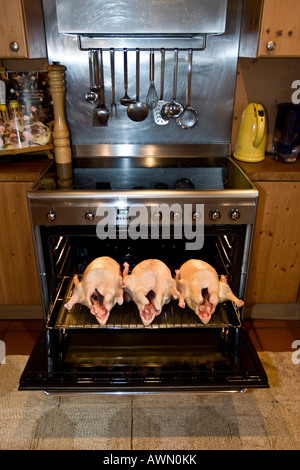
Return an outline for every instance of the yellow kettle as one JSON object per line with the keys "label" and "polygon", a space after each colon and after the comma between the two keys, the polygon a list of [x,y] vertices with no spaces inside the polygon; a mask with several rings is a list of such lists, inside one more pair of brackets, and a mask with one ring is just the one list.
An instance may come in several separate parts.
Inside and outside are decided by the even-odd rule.
{"label": "yellow kettle", "polygon": [[265,159],[266,139],[266,120],[265,111],[262,105],[258,103],[249,103],[245,109],[242,116],[239,128],[238,136],[235,149],[234,156],[237,160],[248,162],[259,162]]}

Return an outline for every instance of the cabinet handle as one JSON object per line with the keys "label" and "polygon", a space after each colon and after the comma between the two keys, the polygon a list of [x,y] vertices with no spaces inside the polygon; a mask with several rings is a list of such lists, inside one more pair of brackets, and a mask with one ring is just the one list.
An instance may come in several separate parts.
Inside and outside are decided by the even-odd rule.
{"label": "cabinet handle", "polygon": [[266,47],[268,51],[271,51],[275,50],[276,46],[276,45],[274,41],[270,41],[268,42]]}
{"label": "cabinet handle", "polygon": [[14,41],[10,43],[10,48],[13,52],[17,52],[19,49],[19,44],[16,42]]}

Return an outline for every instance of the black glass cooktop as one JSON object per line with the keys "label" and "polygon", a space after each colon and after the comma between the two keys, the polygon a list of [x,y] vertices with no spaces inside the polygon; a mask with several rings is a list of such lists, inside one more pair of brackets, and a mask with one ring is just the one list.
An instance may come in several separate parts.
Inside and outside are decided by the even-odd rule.
{"label": "black glass cooktop", "polygon": [[[148,157],[138,159],[124,158],[104,159],[100,160],[98,168],[73,168],[73,186],[69,189],[78,191],[141,190],[244,190],[254,189],[251,182],[231,158],[163,159]],[[47,171],[34,187],[35,190],[58,190],[55,165]]]}

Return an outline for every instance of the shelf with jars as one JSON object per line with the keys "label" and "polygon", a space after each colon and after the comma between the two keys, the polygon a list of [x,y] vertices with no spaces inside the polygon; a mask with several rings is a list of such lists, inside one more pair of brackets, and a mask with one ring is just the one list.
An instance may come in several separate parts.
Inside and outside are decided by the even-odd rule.
{"label": "shelf with jars", "polygon": [[48,81],[47,72],[2,72],[0,75],[0,155],[13,154],[51,149],[53,148],[51,131],[53,119],[53,111],[48,86]]}

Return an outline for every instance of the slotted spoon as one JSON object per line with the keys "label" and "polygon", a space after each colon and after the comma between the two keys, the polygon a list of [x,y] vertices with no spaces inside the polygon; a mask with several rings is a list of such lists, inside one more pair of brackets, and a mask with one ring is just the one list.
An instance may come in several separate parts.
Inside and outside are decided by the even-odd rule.
{"label": "slotted spoon", "polygon": [[160,98],[155,107],[153,111],[154,120],[157,125],[165,125],[169,123],[169,118],[163,118],[161,114],[161,110],[162,108],[166,103],[167,102],[163,100],[164,90],[164,81],[165,59],[165,50],[163,47],[161,50],[161,83]]}

